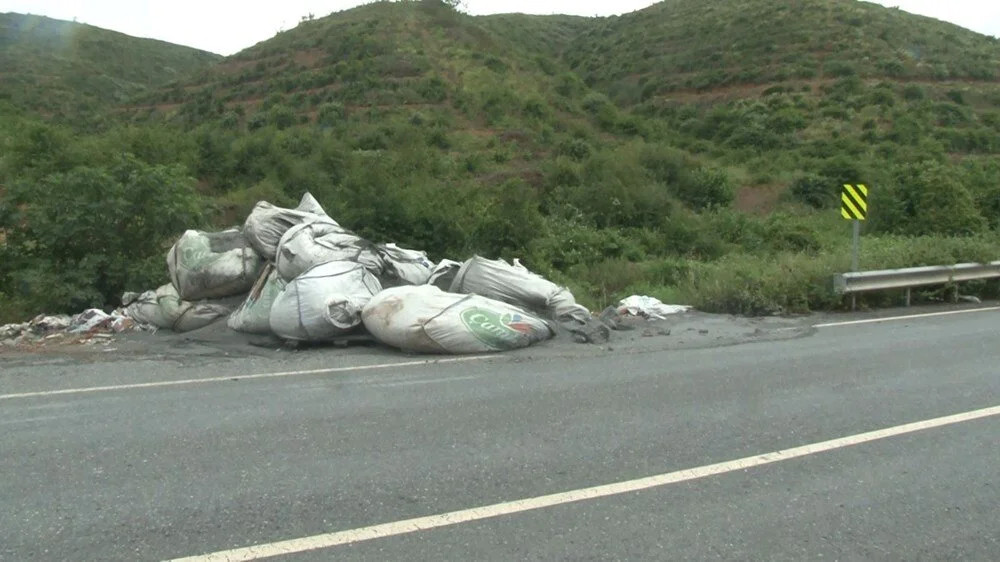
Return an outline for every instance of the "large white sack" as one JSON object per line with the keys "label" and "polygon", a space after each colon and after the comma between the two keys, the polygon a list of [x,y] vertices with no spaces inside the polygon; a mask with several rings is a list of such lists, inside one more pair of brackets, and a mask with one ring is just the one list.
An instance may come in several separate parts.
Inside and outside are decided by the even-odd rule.
{"label": "large white sack", "polygon": [[382,272],[383,262],[374,245],[351,232],[333,223],[313,222],[296,225],[289,229],[281,238],[276,255],[276,265],[279,275],[286,281],[291,281],[305,271],[319,264],[334,261],[360,263],[376,276]]}
{"label": "large white sack", "polygon": [[294,210],[275,206],[265,201],[258,202],[246,220],[244,226],[244,232],[250,244],[260,255],[269,260],[274,260],[282,236],[292,227],[301,224],[315,222],[321,222],[337,226],[336,222],[328,216],[320,205],[311,194],[305,193],[298,206]]}
{"label": "large white sack", "polygon": [[239,229],[231,229],[220,232],[212,233],[193,230],[187,230],[168,252],[167,263],[171,281],[182,299],[191,301],[245,294],[255,282],[264,264],[261,258],[249,244],[246,238]]}
{"label": "large white sack", "polygon": [[271,307],[269,324],[272,332],[283,339],[302,341],[326,341],[349,332],[361,323],[361,312],[372,296],[380,292],[382,288],[377,279],[362,265],[351,262],[328,262],[316,266],[295,278],[279,293]]}
{"label": "large white sack", "polygon": [[393,243],[377,245],[379,255],[384,263],[384,271],[380,279],[384,286],[405,284],[414,285],[426,284],[436,265],[428,259],[426,252],[402,248]]}
{"label": "large white sack", "polygon": [[542,319],[516,306],[479,296],[447,293],[432,285],[402,286],[385,290],[372,298],[364,308],[362,316],[365,327],[375,338],[384,343],[407,351],[456,354],[501,351],[525,347],[550,338],[554,335],[552,328]]}
{"label": "large white sack", "polygon": [[228,318],[227,325],[232,329],[237,331],[255,334],[270,334],[270,313],[271,307],[278,294],[284,289],[285,283],[277,273],[273,265],[268,264],[252,288],[246,299]]}
{"label": "large white sack", "polygon": [[182,300],[172,284],[166,284],[153,291],[146,291],[126,306],[125,314],[141,324],[147,324],[179,332],[185,332],[201,328],[229,314],[232,310],[230,307],[214,303],[196,303]]}
{"label": "large white sack", "polygon": [[610,335],[608,329],[595,319],[588,309],[578,304],[570,291],[528,270],[515,259],[512,265],[503,260],[490,260],[476,255],[462,265],[449,288],[450,292],[475,294],[524,307],[553,319],[563,327],[579,336],[586,341],[606,341]]}

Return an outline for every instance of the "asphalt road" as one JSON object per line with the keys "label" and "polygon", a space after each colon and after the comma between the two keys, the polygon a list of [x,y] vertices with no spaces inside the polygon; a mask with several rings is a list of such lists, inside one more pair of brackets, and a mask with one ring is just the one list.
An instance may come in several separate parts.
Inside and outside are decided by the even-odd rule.
{"label": "asphalt road", "polygon": [[[877,323],[810,328],[815,318],[732,331],[748,335],[738,342],[724,339],[726,319],[702,319],[710,330],[672,329],[674,334],[612,347],[557,345],[491,358],[438,363],[376,350],[326,350],[242,357],[231,349],[187,356],[168,355],[0,357],[0,560],[161,560],[260,545],[259,553],[273,553],[274,542],[314,537],[287,560],[786,559],[996,560],[1000,540],[1000,415],[989,415],[782,459],[778,451],[1000,405],[1000,311],[991,310]],[[508,514],[457,522],[452,514],[441,517],[436,528],[309,550],[332,533],[514,501],[529,500]],[[696,470],[675,483],[586,499],[571,496],[548,507],[528,509],[539,497],[711,465],[767,453],[774,462],[702,475]],[[700,335],[700,345],[676,347],[675,342]]]}

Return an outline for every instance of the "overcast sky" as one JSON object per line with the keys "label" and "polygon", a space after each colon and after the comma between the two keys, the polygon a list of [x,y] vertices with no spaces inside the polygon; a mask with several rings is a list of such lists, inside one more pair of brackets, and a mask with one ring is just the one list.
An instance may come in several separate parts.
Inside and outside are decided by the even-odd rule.
{"label": "overcast sky", "polygon": [[[154,38],[228,55],[274,36],[277,31],[294,27],[303,16],[311,13],[319,17],[364,3],[350,0],[285,0],[256,2],[250,1],[210,0],[0,0],[0,12],[28,13],[82,22],[136,36]],[[473,14],[485,14],[518,12],[540,14],[572,14],[588,16],[620,14],[643,8],[655,2],[648,0],[466,0],[463,11]],[[1000,36],[1000,0],[876,0],[881,4],[948,21],[988,35]]]}

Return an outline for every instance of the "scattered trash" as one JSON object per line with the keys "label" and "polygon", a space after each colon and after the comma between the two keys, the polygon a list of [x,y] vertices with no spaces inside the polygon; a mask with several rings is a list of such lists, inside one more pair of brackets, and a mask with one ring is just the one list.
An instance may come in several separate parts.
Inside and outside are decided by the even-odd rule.
{"label": "scattered trash", "polygon": [[362,315],[365,328],[381,342],[407,351],[429,353],[449,353],[458,354],[502,351],[522,348],[550,338],[555,334],[553,328],[542,319],[521,308],[482,296],[447,293],[432,285],[404,286],[387,289],[373,297],[364,308]]}
{"label": "scattered trash", "polygon": [[641,316],[645,318],[661,320],[672,314],[682,313],[688,311],[691,307],[684,305],[668,305],[653,297],[647,296],[633,295],[620,301],[616,311],[621,315]]}
{"label": "scattered trash", "polygon": [[249,244],[243,233],[236,228],[220,232],[212,233],[191,230],[186,231],[168,252],[167,261],[171,281],[181,299],[192,301],[244,294],[252,287],[264,264],[258,254]]}
{"label": "scattered trash", "polygon": [[352,262],[329,262],[315,266],[290,282],[275,298],[270,311],[270,328],[275,335],[288,340],[316,342],[325,341],[347,333],[361,324],[361,312],[372,296],[378,294],[382,289],[378,279],[363,266]]}

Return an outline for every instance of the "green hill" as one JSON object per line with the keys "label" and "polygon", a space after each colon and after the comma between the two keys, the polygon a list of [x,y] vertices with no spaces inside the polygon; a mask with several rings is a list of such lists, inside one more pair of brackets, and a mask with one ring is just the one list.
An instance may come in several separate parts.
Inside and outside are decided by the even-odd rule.
{"label": "green hill", "polygon": [[0,98],[6,99],[16,107],[51,114],[110,107],[136,95],[178,79],[220,60],[220,56],[194,49],[155,40],[137,38],[92,26],[38,16],[4,13],[0,17]]}
{"label": "green hill", "polygon": [[[997,41],[938,21],[851,0],[722,0],[710,3],[671,0],[619,18],[513,15],[472,17],[435,0],[377,2],[309,21],[161,88],[148,91],[117,107],[101,131],[77,137],[58,124],[28,121],[0,129],[0,236],[0,289],[24,310],[108,302],[123,288],[140,289],[163,278],[162,256],[148,249],[193,225],[159,221],[158,207],[218,226],[237,223],[259,198],[288,205],[310,190],[339,221],[369,238],[427,249],[435,259],[479,254],[521,257],[531,268],[569,284],[590,306],[599,307],[628,294],[643,293],[712,310],[755,313],[838,307],[828,279],[849,265],[848,231],[836,208],[842,183],[865,183],[871,187],[871,220],[866,223],[862,265],[868,269],[996,258],[1000,217],[1000,93]],[[118,237],[143,237],[147,251],[108,253],[117,238],[86,244],[39,247],[48,218],[82,207],[102,189],[112,189],[118,206],[146,218],[118,225]],[[80,232],[64,214],[57,227],[67,240],[87,240],[95,226],[79,217]],[[156,191],[157,203],[131,199],[158,182],[170,187]],[[63,191],[84,198],[74,204],[49,201]],[[92,285],[78,270],[101,271]],[[41,292],[31,287],[61,287],[60,293]]]}
{"label": "green hill", "polygon": [[668,0],[640,11],[602,21],[572,40],[564,60],[589,83],[615,94],[616,99],[626,103],[683,90],[705,91],[717,88],[779,83],[794,80],[833,80],[851,76],[894,80],[995,82],[1000,76],[1000,40],[974,33],[955,25],[874,4],[852,0],[719,0],[707,3],[697,0]]}

